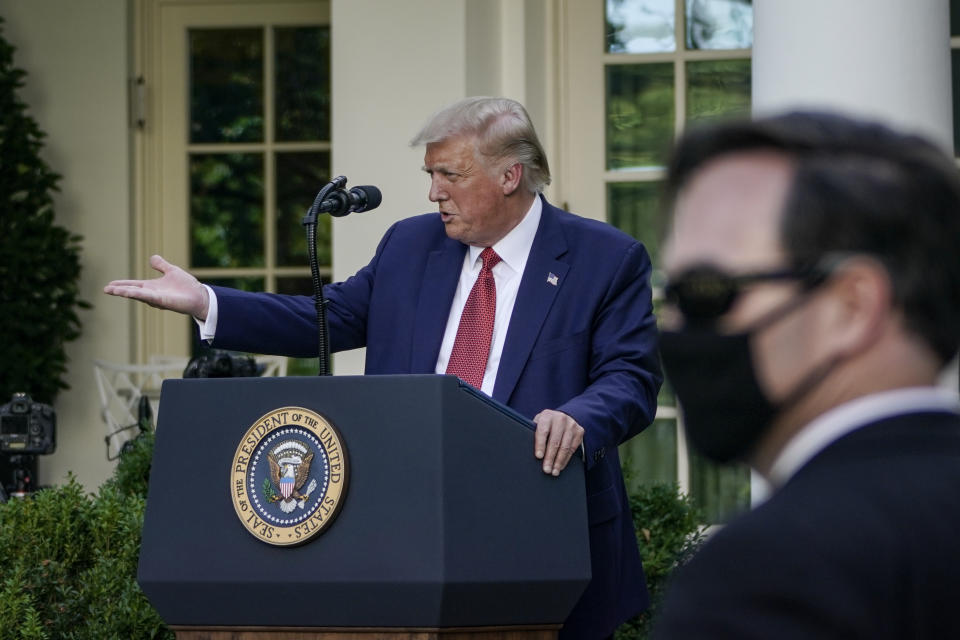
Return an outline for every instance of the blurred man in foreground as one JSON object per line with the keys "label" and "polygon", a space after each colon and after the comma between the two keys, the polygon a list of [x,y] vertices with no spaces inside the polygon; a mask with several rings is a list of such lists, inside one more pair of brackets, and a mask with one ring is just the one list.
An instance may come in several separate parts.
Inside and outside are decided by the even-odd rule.
{"label": "blurred man in foreground", "polygon": [[960,618],[956,614],[956,577],[960,568],[960,406],[956,393],[935,387],[937,377],[960,345],[960,179],[952,159],[924,140],[839,116],[799,113],[695,131],[680,141],[667,177],[672,217],[665,253],[667,314],[660,344],[664,367],[683,408],[689,441],[704,454],[717,461],[746,460],[771,483],[775,494],[766,503],[725,527],[677,574],[656,627],[660,638],[960,638]]}

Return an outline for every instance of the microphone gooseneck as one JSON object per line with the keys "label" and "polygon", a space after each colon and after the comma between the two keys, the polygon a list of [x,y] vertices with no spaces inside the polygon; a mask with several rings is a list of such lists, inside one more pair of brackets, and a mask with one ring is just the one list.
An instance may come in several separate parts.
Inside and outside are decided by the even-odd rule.
{"label": "microphone gooseneck", "polygon": [[330,357],[330,349],[326,308],[327,302],[324,297],[323,286],[319,271],[316,244],[317,216],[321,213],[328,213],[333,216],[340,217],[351,213],[371,210],[379,206],[382,200],[382,194],[377,187],[369,185],[356,186],[347,191],[345,187],[347,182],[346,176],[338,176],[321,189],[302,220],[307,236],[307,248],[317,317],[318,337],[318,376],[331,376]]}

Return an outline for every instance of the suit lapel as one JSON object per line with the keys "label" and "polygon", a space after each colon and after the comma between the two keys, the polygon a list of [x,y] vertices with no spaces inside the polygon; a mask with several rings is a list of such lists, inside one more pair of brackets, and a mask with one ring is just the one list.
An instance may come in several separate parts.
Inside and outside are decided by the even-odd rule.
{"label": "suit lapel", "polygon": [[456,241],[445,239],[442,248],[429,254],[420,288],[413,338],[410,373],[434,373],[441,343],[450,311],[450,307],[462,268],[466,246]]}
{"label": "suit lapel", "polygon": [[564,284],[569,265],[557,259],[567,251],[566,239],[555,219],[555,209],[544,200],[540,224],[532,246],[521,281],[504,345],[493,394],[494,399],[507,403],[525,366],[549,311],[560,289]]}

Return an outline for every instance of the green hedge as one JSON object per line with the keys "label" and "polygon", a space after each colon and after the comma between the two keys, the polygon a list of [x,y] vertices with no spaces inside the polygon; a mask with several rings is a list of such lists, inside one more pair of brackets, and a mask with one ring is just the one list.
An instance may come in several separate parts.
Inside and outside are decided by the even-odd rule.
{"label": "green hedge", "polygon": [[173,638],[135,582],[145,501],[146,483],[153,446],[152,432],[147,432],[134,441],[134,447],[122,457],[115,474],[95,495],[87,495],[72,475],[64,486],[39,491],[27,499],[14,499],[0,506],[0,640],[84,640]]}
{"label": "green hedge", "polygon": [[652,603],[648,610],[622,625],[615,634],[616,640],[642,640],[648,637],[670,575],[677,565],[687,560],[703,542],[702,524],[704,519],[690,496],[681,494],[676,484],[643,484],[629,498],[637,538]]}
{"label": "green hedge", "polygon": [[[99,640],[174,639],[174,634],[168,630],[137,585],[136,577],[148,477],[153,448],[153,432],[148,429],[134,440],[132,448],[123,454],[113,477],[94,495],[86,494],[72,476],[64,486],[39,491],[28,499],[14,499],[0,506],[0,640]],[[615,636],[619,640],[645,639],[671,570],[701,544],[700,517],[693,503],[672,485],[644,485],[629,499],[652,600],[652,609],[620,627]]]}

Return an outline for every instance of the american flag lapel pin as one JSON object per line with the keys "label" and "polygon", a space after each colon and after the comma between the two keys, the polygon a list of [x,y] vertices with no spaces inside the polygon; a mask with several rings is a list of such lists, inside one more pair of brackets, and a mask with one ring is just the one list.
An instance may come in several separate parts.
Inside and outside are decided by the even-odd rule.
{"label": "american flag lapel pin", "polygon": [[547,281],[550,285],[557,286],[558,284],[558,277],[555,273],[550,272],[547,277]]}

